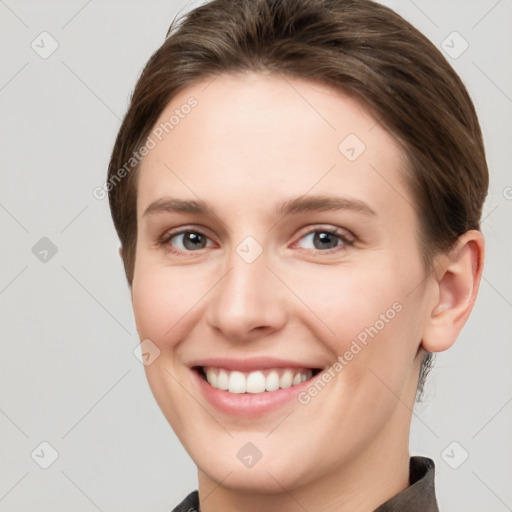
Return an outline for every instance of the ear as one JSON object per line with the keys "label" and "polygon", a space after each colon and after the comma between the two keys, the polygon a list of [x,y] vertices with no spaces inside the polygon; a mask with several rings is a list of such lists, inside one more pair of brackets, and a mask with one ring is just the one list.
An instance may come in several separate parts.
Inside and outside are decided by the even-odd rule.
{"label": "ear", "polygon": [[122,247],[121,245],[119,249],[118,253],[119,251],[119,256],[120,256],[122,260],[123,258],[123,254]]}
{"label": "ear", "polygon": [[422,342],[422,347],[431,352],[440,352],[452,347],[470,314],[476,299],[483,268],[485,243],[482,233],[476,230],[470,230],[460,237],[455,247],[448,255],[444,254],[438,258],[434,271],[436,292],[436,302],[430,312],[426,325]]}

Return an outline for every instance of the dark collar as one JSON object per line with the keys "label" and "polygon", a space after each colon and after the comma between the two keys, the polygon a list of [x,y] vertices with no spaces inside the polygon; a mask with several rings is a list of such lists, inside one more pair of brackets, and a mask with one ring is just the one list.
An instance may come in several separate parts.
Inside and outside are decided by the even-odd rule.
{"label": "dark collar", "polygon": [[410,458],[409,475],[410,486],[405,489],[383,504],[378,507],[374,512],[439,512],[438,505],[436,500],[434,480],[435,472],[435,466],[433,460],[423,457],[415,456]]}
{"label": "dark collar", "polygon": [[[374,512],[439,512],[435,494],[434,478],[435,472],[434,462],[428,458],[415,456],[410,458],[410,475],[409,479],[410,483],[409,487],[405,489],[383,504],[378,507]],[[196,490],[189,494],[172,512],[199,512],[199,502],[198,491]]]}

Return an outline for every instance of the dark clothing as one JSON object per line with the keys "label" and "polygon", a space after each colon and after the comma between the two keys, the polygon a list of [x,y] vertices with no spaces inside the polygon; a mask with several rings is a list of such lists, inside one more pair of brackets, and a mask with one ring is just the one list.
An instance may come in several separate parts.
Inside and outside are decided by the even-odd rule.
{"label": "dark clothing", "polygon": [[[428,458],[416,456],[410,458],[410,475],[409,479],[410,483],[409,487],[405,489],[378,507],[374,512],[439,512],[435,492],[434,479],[435,469],[434,462]],[[184,501],[177,506],[172,512],[200,512],[199,505],[198,491],[194,491],[187,496]]]}

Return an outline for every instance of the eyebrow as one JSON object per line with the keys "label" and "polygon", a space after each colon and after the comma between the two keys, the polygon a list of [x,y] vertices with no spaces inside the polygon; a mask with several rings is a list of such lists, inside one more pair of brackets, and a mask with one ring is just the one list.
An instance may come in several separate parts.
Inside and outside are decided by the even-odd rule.
{"label": "eyebrow", "polygon": [[[281,202],[277,206],[276,211],[278,215],[283,216],[300,213],[308,211],[319,211],[350,210],[369,215],[377,215],[375,211],[363,201],[346,197],[329,196],[319,195],[302,196]],[[214,213],[213,207],[203,200],[186,200],[168,197],[164,197],[153,202],[144,211],[143,216],[158,213],[191,213],[199,215],[205,215],[209,213]]]}
{"label": "eyebrow", "polygon": [[309,211],[351,210],[369,215],[377,215],[373,209],[363,201],[346,197],[329,196],[319,195],[310,195],[308,196],[302,196],[282,202],[278,206],[277,211],[281,216]]}
{"label": "eyebrow", "polygon": [[171,212],[184,213],[205,214],[209,212],[213,212],[213,210],[205,201],[199,200],[185,200],[167,197],[164,197],[153,202],[147,207],[142,216],[158,213],[173,213]]}

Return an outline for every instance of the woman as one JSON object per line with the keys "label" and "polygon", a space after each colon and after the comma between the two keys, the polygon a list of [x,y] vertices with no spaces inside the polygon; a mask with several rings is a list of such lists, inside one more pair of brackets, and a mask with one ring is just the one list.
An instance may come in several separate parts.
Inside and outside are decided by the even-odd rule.
{"label": "woman", "polygon": [[434,463],[426,457],[410,457],[408,447],[411,412],[431,363],[432,354],[452,347],[470,313],[477,294],[484,257],[484,241],[478,225],[489,181],[480,127],[466,88],[438,50],[422,35],[393,11],[367,0],[215,0],[193,10],[170,29],[166,41],[150,59],[139,79],[112,153],[107,184],[113,220],[118,233],[139,336],[148,356],[145,368],[150,387],[167,420],[198,467],[198,487],[175,510],[228,511],[232,510],[399,511],[438,511],[434,488]]}

